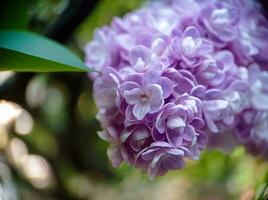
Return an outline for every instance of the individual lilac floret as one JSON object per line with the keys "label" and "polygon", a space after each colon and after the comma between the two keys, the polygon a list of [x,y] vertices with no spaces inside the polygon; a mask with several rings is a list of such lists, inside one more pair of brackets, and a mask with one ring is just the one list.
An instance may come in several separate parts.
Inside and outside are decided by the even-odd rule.
{"label": "individual lilac floret", "polygon": [[263,111],[252,109],[248,109],[244,111],[239,115],[239,116],[236,128],[234,134],[240,144],[242,144],[246,147],[247,151],[256,156],[261,156],[266,159],[268,159],[268,133],[267,128],[268,120],[267,115],[268,117],[268,111]]}
{"label": "individual lilac floret", "polygon": [[137,157],[137,164],[141,163],[139,162],[144,162],[149,163],[148,168],[148,176],[152,179],[157,175],[164,175],[169,170],[179,169],[183,167],[185,163],[183,159],[184,155],[184,151],[183,151],[179,149],[175,148],[168,143],[166,142],[154,142],[148,147],[141,151],[140,153]]}
{"label": "individual lilac floret", "polygon": [[248,72],[247,76],[248,80],[248,85],[249,89],[248,94],[249,108],[240,113],[236,127],[235,135],[240,143],[245,145],[248,151],[256,155],[262,156],[268,159],[268,90],[267,86],[268,76],[268,71],[262,71],[256,63],[250,66]]}
{"label": "individual lilac floret", "polygon": [[216,87],[223,83],[226,79],[227,76],[233,74],[237,71],[237,68],[234,61],[234,57],[232,53],[229,51],[223,50],[225,51],[219,51],[214,54],[211,55],[213,56],[207,56],[203,61],[197,68],[196,74],[196,78],[199,83],[203,85],[207,85],[209,86]]}
{"label": "individual lilac floret", "polygon": [[195,97],[191,96],[187,94],[183,94],[173,103],[169,103],[164,106],[162,112],[156,117],[155,127],[153,131],[153,138],[158,141],[168,141],[172,146],[183,150],[186,156],[192,159],[198,159],[200,152],[204,147],[200,141],[207,141],[206,134],[204,134],[202,130],[204,126],[204,121],[202,117],[202,104],[201,100]]}
{"label": "individual lilac floret", "polygon": [[[161,136],[156,136],[163,133],[167,139],[173,146],[178,147],[182,146],[184,142],[194,144],[196,140],[198,133],[197,131],[203,127],[204,123],[202,119],[202,102],[198,98],[192,97],[184,93],[177,101],[173,103],[169,103],[164,106],[162,112],[156,117],[155,127],[158,133],[155,133],[154,136],[156,138],[161,138]],[[196,131],[194,127],[198,128]]]}
{"label": "individual lilac floret", "polygon": [[94,37],[95,39],[91,42],[86,45],[85,50],[86,52],[90,52],[90,54],[86,54],[85,62],[88,67],[94,66],[94,69],[99,70],[100,70],[105,66],[111,66],[114,59],[114,56],[111,55],[114,54],[114,49],[111,48],[111,46],[110,42],[114,33],[107,26],[103,28],[96,31]]}
{"label": "individual lilac floret", "polygon": [[109,109],[114,107],[118,104],[119,100],[118,88],[120,81],[120,77],[118,73],[112,68],[106,68],[102,71],[102,75],[94,81],[94,96],[96,100],[96,103],[100,109]]}
{"label": "individual lilac floret", "polygon": [[249,67],[249,80],[250,86],[249,95],[250,101],[252,105],[255,109],[262,110],[268,110],[268,72],[266,71],[261,71],[261,70],[257,64],[254,64]]}
{"label": "individual lilac floret", "polygon": [[238,63],[244,65],[248,65],[254,62],[254,60],[261,62],[267,62],[268,60],[267,54],[268,44],[266,37],[268,33],[267,20],[261,13],[259,7],[261,6],[252,1],[241,1],[244,8],[245,9],[241,9],[241,23],[239,27],[239,35],[236,40],[231,43],[232,50],[236,56]]}
{"label": "individual lilac floret", "polygon": [[159,71],[163,70],[164,66],[164,64],[159,57],[159,55],[163,50],[164,47],[161,46],[163,41],[160,38],[153,42],[152,44],[152,48],[154,52],[148,48],[140,45],[132,49],[129,53],[128,57],[128,61],[132,67],[133,73],[138,72],[142,73],[147,72],[153,70],[159,70]]}
{"label": "individual lilac floret", "polygon": [[160,110],[160,109],[164,104],[164,100],[171,94],[172,88],[172,82],[168,79],[164,77],[160,77],[159,71],[151,71],[141,76],[141,75],[130,76],[125,82],[120,85],[120,92],[122,96],[125,100],[128,105],[128,110],[132,110],[132,113],[137,120],[141,120],[149,113],[155,113]]}
{"label": "individual lilac floret", "polygon": [[237,7],[236,1],[233,1],[233,3],[228,3],[228,1],[214,1],[213,3],[209,3],[204,6],[202,12],[200,19],[200,20],[206,28],[208,34],[211,34],[210,37],[215,43],[217,45],[224,45],[224,43],[233,41],[237,38],[239,21],[239,7]]}
{"label": "individual lilac floret", "polygon": [[120,133],[116,128],[112,127],[106,127],[106,130],[98,132],[99,137],[108,142],[112,144],[111,145],[108,150],[107,153],[108,156],[111,161],[113,166],[116,167],[117,167],[120,165],[123,160],[122,151],[121,153],[120,137]]}
{"label": "individual lilac floret", "polygon": [[186,28],[187,29],[183,32],[181,37],[175,37],[172,46],[173,52],[175,56],[183,61],[186,66],[190,67],[194,67],[200,65],[204,56],[212,52],[213,48],[212,43],[208,40],[201,38],[201,36],[197,28],[191,26]]}
{"label": "individual lilac floret", "polygon": [[268,112],[266,111],[267,112],[262,112],[259,116],[258,121],[254,127],[253,130],[252,130],[255,137],[265,141],[268,142],[268,130],[267,132],[268,124]]}
{"label": "individual lilac floret", "polygon": [[207,145],[213,146],[229,147],[231,138],[237,139],[232,144],[243,144],[252,153],[268,158],[268,56],[268,23],[257,1],[249,0],[164,0],[148,2],[143,8],[127,14],[121,18],[115,17],[109,25],[95,31],[93,40],[85,46],[85,62],[87,66],[95,70],[90,76],[94,82],[93,86],[94,98],[98,109],[97,118],[100,122],[103,130],[98,133],[100,137],[111,144],[107,152],[113,166],[117,167],[123,162],[127,163],[147,172],[151,179],[158,175],[164,175],[170,170],[180,169],[187,163],[187,159],[198,160],[200,155]]}

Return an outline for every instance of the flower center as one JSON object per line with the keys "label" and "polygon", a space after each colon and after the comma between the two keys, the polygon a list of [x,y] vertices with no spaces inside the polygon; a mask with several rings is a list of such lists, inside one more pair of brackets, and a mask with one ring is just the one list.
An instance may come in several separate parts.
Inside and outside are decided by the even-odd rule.
{"label": "flower center", "polygon": [[194,52],[196,48],[196,44],[193,38],[194,37],[187,36],[189,37],[187,37],[184,39],[182,44],[184,52],[187,54],[190,54]]}
{"label": "flower center", "polygon": [[141,99],[142,102],[146,102],[149,101],[149,97],[150,99],[149,95],[145,94],[141,94],[143,95],[140,95]]}

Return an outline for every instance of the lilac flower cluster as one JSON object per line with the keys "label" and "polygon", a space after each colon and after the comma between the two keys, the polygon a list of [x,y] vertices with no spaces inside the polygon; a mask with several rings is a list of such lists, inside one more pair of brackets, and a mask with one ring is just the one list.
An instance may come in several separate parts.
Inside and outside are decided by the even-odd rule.
{"label": "lilac flower cluster", "polygon": [[268,72],[264,71],[268,64],[268,31],[268,23],[262,13],[259,5],[254,0],[164,0],[152,2],[143,8],[128,14],[122,18],[115,18],[110,25],[96,30],[93,41],[87,44],[85,50],[86,56],[85,61],[88,66],[94,68],[97,72],[90,75],[94,82],[94,97],[99,110],[97,117],[104,129],[98,135],[103,139],[111,143],[108,154],[113,166],[118,167],[123,161],[148,172],[149,177],[153,178],[157,175],[164,175],[167,171],[182,168],[187,158],[197,160],[202,150],[206,148],[210,135],[232,132],[240,143],[244,144],[254,153],[268,157]]}

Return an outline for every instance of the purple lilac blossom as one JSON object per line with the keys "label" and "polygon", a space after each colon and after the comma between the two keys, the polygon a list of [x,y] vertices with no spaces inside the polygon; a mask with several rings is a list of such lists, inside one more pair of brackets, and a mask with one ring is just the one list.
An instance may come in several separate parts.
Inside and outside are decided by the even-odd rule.
{"label": "purple lilac blossom", "polygon": [[267,70],[268,62],[268,42],[266,38],[268,34],[268,23],[259,4],[252,0],[165,0],[150,2],[141,9],[127,14],[121,18],[115,17],[110,25],[96,30],[93,40],[88,43],[85,48],[85,62],[88,67],[95,69],[97,73],[89,74],[94,83],[94,99],[99,110],[97,117],[104,129],[98,133],[100,137],[110,143],[107,153],[114,167],[118,167],[121,163],[125,162],[147,172],[150,178],[165,174],[170,170],[180,169],[184,166],[187,159],[198,160],[201,152],[214,142],[214,147],[229,147],[224,142],[236,137],[235,143],[244,144],[249,151],[257,155],[268,157],[268,74]]}

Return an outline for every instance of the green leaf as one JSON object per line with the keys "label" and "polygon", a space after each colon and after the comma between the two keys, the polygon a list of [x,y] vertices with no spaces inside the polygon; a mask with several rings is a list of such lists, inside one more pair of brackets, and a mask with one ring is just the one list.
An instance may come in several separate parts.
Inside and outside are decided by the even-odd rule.
{"label": "green leaf", "polygon": [[28,1],[22,0],[1,0],[0,13],[0,19],[1,23],[0,24],[0,29],[25,29],[28,27],[29,17],[29,7],[33,5],[33,0],[26,0]]}
{"label": "green leaf", "polygon": [[59,72],[64,71],[83,72],[90,71],[84,64],[81,59],[76,56],[63,46],[53,41],[39,35],[33,33],[21,31],[10,31],[6,30],[4,31],[0,31],[0,71],[10,70],[14,71],[23,72]]}

